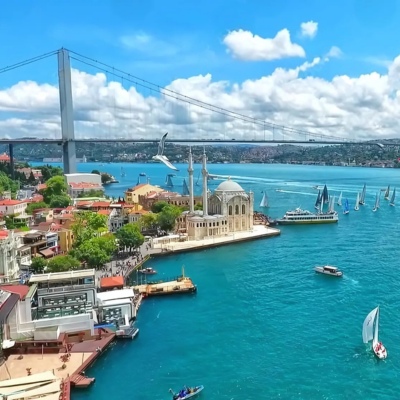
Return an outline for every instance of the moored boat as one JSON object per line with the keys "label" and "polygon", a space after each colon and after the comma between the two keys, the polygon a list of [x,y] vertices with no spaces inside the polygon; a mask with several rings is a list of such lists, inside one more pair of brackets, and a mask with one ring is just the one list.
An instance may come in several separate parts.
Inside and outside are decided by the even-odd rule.
{"label": "moored boat", "polygon": [[325,266],[316,266],[314,269],[316,273],[318,273],[332,276],[341,277],[343,276],[343,272],[338,269],[337,267],[327,265]]}
{"label": "moored boat", "polygon": [[173,400],[185,400],[197,396],[204,388],[203,384],[199,386],[191,387],[186,387],[186,386],[178,392],[176,394],[172,389],[168,389],[172,395]]}
{"label": "moored boat", "polygon": [[139,273],[149,275],[153,275],[157,274],[157,271],[152,268],[148,267],[146,268],[144,268],[138,271]]}
{"label": "moored boat", "polygon": [[298,208],[293,211],[287,211],[283,218],[277,220],[278,224],[283,225],[289,225],[312,224],[317,224],[338,223],[338,214],[336,211],[324,213],[313,213],[309,211]]}

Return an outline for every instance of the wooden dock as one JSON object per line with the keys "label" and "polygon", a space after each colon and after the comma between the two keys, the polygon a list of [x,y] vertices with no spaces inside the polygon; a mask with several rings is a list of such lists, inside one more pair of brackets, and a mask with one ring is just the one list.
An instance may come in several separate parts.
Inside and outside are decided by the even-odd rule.
{"label": "wooden dock", "polygon": [[164,282],[149,284],[145,284],[132,287],[145,297],[158,296],[175,294],[194,293],[198,290],[196,286],[189,277],[182,276],[175,280]]}
{"label": "wooden dock", "polygon": [[73,374],[69,379],[72,386],[76,387],[77,388],[86,388],[93,384],[95,380],[95,378],[91,378],[84,376],[81,374]]}

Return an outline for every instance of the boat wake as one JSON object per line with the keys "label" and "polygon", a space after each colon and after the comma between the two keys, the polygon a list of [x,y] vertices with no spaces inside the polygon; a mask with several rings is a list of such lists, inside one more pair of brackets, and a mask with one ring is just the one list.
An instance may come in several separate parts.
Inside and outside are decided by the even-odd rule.
{"label": "boat wake", "polygon": [[301,192],[297,191],[293,191],[287,190],[277,189],[276,191],[281,193],[298,194],[302,195],[311,196],[315,197],[315,193]]}

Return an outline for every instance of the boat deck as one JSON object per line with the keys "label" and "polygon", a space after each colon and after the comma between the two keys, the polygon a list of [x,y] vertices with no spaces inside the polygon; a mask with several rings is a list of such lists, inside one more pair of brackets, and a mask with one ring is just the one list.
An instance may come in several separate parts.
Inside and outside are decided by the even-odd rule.
{"label": "boat deck", "polygon": [[133,288],[141,293],[144,297],[149,296],[154,296],[171,294],[186,293],[191,293],[196,292],[197,289],[190,278],[185,277],[176,280],[165,282],[158,283],[154,284],[147,284],[135,286]]}
{"label": "boat deck", "polygon": [[69,379],[72,386],[76,388],[86,388],[90,386],[95,380],[95,378],[91,378],[84,376],[80,374],[73,374]]}

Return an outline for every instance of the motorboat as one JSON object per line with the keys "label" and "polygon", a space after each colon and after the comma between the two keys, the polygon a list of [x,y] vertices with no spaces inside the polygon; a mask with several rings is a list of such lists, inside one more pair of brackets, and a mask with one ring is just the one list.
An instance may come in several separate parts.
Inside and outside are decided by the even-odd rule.
{"label": "motorboat", "polygon": [[172,389],[168,389],[172,395],[173,400],[185,400],[197,396],[204,388],[203,384],[199,386],[191,387],[186,387],[186,386],[178,392],[176,394]]}
{"label": "motorboat", "polygon": [[157,271],[152,268],[148,267],[143,269],[142,269],[138,271],[139,273],[147,275],[153,275],[157,274]]}
{"label": "motorboat", "polygon": [[341,277],[343,276],[343,272],[338,269],[337,267],[327,265],[325,266],[316,266],[315,268],[315,272],[318,273],[319,273],[332,276]]}

